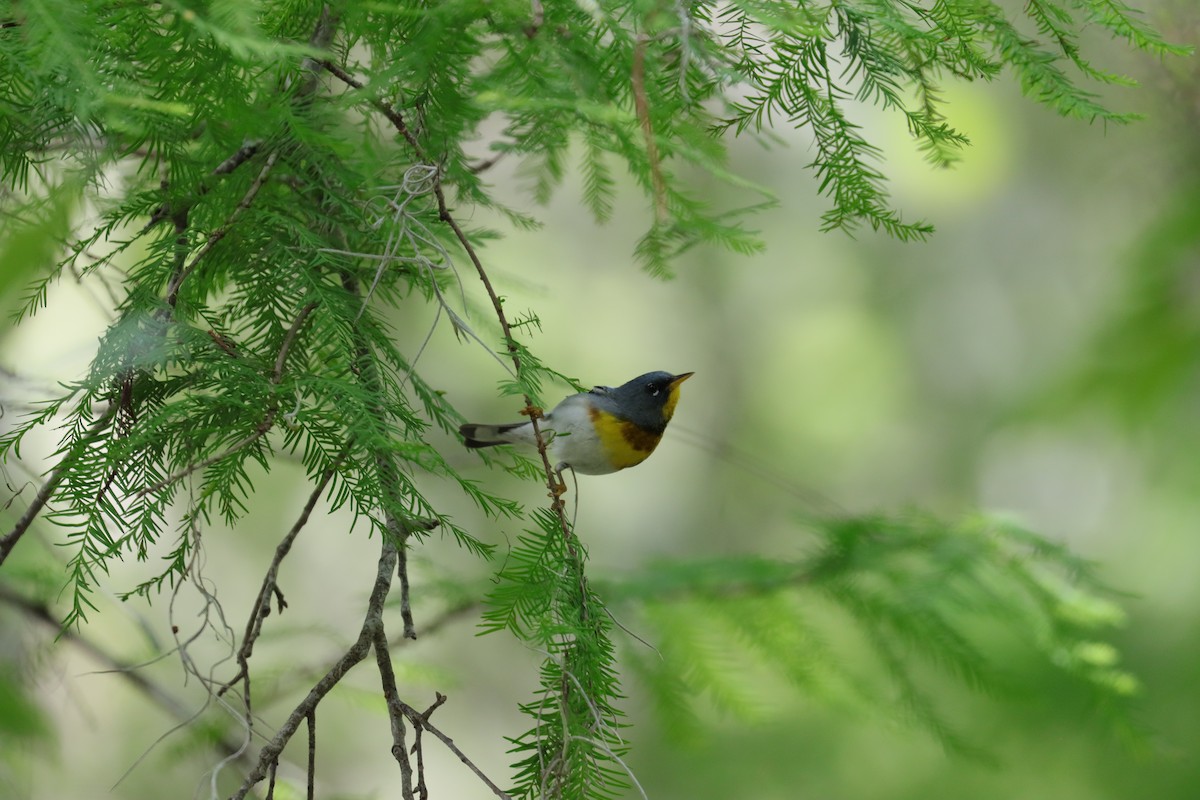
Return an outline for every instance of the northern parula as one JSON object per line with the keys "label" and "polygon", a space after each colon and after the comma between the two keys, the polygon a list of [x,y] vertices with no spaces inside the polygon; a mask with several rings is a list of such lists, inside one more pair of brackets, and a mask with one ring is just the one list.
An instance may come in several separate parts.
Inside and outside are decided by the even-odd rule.
{"label": "northern parula", "polygon": [[[660,441],[677,405],[681,383],[695,373],[689,372],[676,375],[661,370],[642,375],[618,387],[598,386],[589,391],[567,397],[539,420],[539,427],[545,433],[558,472],[568,467],[579,473],[593,475],[612,473],[641,463],[652,453]],[[495,425],[467,423],[459,427],[467,448],[479,448],[510,443],[536,444],[532,422],[523,422]]]}

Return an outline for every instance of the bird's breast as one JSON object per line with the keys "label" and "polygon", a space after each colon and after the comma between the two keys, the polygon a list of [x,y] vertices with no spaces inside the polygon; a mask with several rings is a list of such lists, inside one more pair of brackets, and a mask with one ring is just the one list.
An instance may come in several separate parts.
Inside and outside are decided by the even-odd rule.
{"label": "bird's breast", "polygon": [[645,460],[655,449],[662,437],[661,433],[646,430],[627,420],[621,419],[610,413],[592,406],[588,411],[598,439],[614,470],[635,466]]}

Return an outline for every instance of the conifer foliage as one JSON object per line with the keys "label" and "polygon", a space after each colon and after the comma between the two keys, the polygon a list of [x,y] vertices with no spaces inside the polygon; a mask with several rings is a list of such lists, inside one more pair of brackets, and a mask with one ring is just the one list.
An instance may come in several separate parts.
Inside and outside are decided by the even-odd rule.
{"label": "conifer foliage", "polygon": [[[593,581],[586,572],[586,533],[574,531],[560,500],[532,512],[458,474],[426,434],[456,429],[460,415],[414,366],[422,343],[395,340],[385,318],[392,309],[427,304],[462,337],[494,347],[511,374],[500,391],[519,397],[535,421],[543,382],[559,378],[521,339],[534,318],[508,320],[478,247],[493,232],[470,227],[471,208],[493,209],[518,228],[537,225],[526,209],[503,206],[486,178],[498,160],[518,162],[537,202],[546,203],[571,168],[583,175],[581,200],[601,222],[611,215],[619,179],[629,176],[645,197],[646,231],[631,249],[648,272],[668,276],[679,253],[702,243],[751,253],[764,245],[745,222],[771,195],[726,169],[726,138],[788,123],[812,138],[814,186],[829,202],[824,228],[851,231],[865,225],[905,240],[928,235],[928,223],[906,221],[890,203],[878,149],[852,119],[858,103],[900,114],[931,165],[950,165],[968,140],[952,126],[940,91],[945,80],[991,80],[1007,69],[1031,97],[1070,117],[1123,123],[1085,85],[1126,81],[1090,64],[1078,43],[1083,25],[1096,25],[1152,54],[1178,54],[1120,0],[1029,1],[1018,16],[989,0],[852,0],[562,3],[543,0],[100,2],[96,0],[24,0],[0,4],[0,164],[4,174],[2,268],[23,283],[17,319],[39,312],[53,283],[72,274],[111,293],[114,317],[87,371],[0,436],[0,457],[15,460],[29,431],[46,426],[62,432],[57,454],[38,491],[0,537],[0,567],[31,530],[60,539],[69,555],[61,621],[71,636],[84,629],[98,587],[153,599],[195,576],[200,536],[215,518],[235,527],[255,498],[252,474],[281,455],[300,457],[314,491],[279,548],[239,643],[237,669],[211,689],[238,698],[241,726],[254,728],[252,648],[277,597],[276,571],[314,507],[347,508],[381,544],[378,572],[358,639],[242,764],[232,795],[240,798],[274,776],[285,747],[334,685],[355,665],[374,656],[387,703],[403,797],[436,795],[436,780],[426,784],[421,751],[434,737],[476,769],[431,717],[402,700],[392,667],[384,603],[398,579],[402,632],[415,636],[406,555],[436,530],[483,559],[492,549],[421,493],[416,475],[438,475],[503,524],[525,527],[485,601],[482,627],[518,637],[544,655],[537,697],[521,705],[530,727],[513,733],[514,774],[478,777],[499,797],[598,798],[642,790],[628,763],[618,675],[623,666],[639,674],[665,714],[685,721],[699,696],[736,708],[738,667],[712,655],[713,637],[728,631],[742,659],[779,672],[800,693],[871,692],[846,680],[805,604],[819,600],[842,609],[872,645],[909,718],[951,746],[966,749],[924,693],[910,659],[923,657],[974,688],[995,686],[986,651],[965,633],[972,614],[1007,620],[1103,701],[1128,696],[1133,680],[1088,646],[1115,618],[1082,564],[1032,534],[976,521],[950,525],[929,519],[829,519],[815,526],[825,548],[805,562],[670,563],[646,575]],[[621,660],[610,605],[642,614],[662,653]],[[106,565],[127,555],[142,559],[169,550],[162,572],[137,587],[108,587]],[[734,202],[717,206],[687,184],[697,171],[727,183]],[[491,302],[491,313],[469,319],[457,286],[481,280]],[[540,460],[495,463],[558,490],[543,448]],[[484,601],[464,588],[463,609]]]}

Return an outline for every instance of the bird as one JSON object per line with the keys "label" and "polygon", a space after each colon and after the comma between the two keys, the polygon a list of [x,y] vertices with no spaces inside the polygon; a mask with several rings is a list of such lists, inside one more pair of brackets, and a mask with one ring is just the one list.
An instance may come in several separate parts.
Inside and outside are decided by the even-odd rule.
{"label": "bird", "polygon": [[[617,387],[597,386],[588,391],[569,396],[540,418],[539,428],[545,435],[558,475],[568,468],[577,473],[588,475],[610,474],[642,463],[657,447],[676,408],[682,383],[695,373],[691,372],[676,374],[663,371],[645,373]],[[469,423],[461,425],[459,430],[467,447],[473,449],[513,443],[536,444],[532,421],[496,425]]]}

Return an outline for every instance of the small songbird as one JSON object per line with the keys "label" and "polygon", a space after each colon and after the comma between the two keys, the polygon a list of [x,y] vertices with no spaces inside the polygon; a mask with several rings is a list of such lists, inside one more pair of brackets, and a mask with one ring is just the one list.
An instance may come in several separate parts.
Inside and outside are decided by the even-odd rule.
{"label": "small songbird", "polygon": [[[539,425],[549,443],[551,456],[559,473],[568,467],[578,473],[593,475],[612,473],[641,463],[652,453],[660,441],[677,405],[680,385],[694,373],[674,374],[660,371],[644,374],[616,388],[598,386],[587,392],[569,396],[541,418]],[[465,424],[459,428],[468,448],[479,448],[510,443],[536,444],[532,423],[526,421],[501,425]]]}

